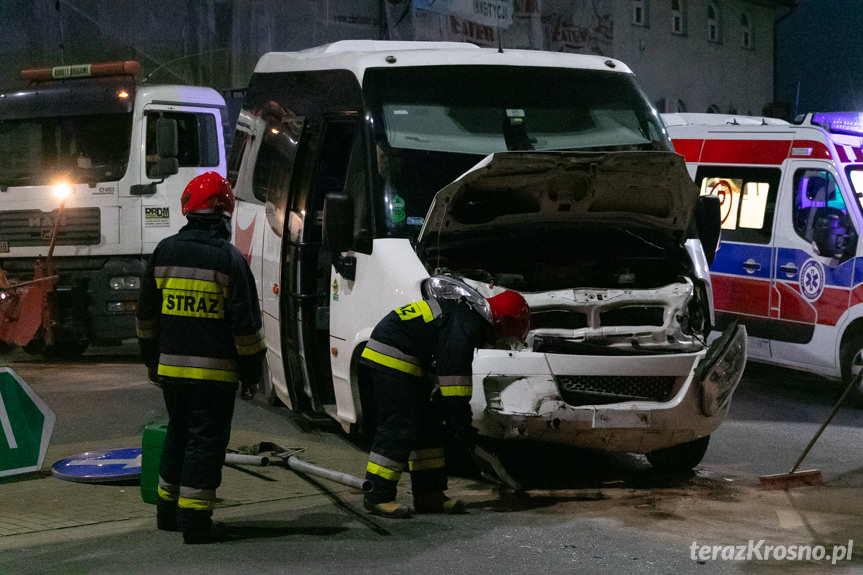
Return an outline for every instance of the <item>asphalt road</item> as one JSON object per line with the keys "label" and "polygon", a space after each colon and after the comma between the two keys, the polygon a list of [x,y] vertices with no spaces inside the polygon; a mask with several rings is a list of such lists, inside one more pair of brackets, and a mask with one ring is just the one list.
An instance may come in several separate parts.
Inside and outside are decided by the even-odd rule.
{"label": "asphalt road", "polygon": [[[821,470],[828,484],[785,491],[760,491],[758,476],[787,471],[829,412],[842,387],[818,377],[751,364],[734,397],[730,417],[713,436],[706,457],[694,475],[679,479],[655,473],[643,457],[535,447],[520,453],[521,464],[509,470],[527,483],[526,494],[512,495],[476,478],[453,478],[450,492],[469,501],[469,514],[460,517],[422,516],[403,521],[374,518],[363,513],[358,492],[335,489],[325,481],[303,483],[294,496],[236,505],[216,511],[237,538],[229,543],[194,547],[181,545],[178,535],[156,531],[151,518],[101,521],[97,524],[0,538],[0,573],[376,573],[786,573],[863,573],[863,430],[863,410],[844,406],[802,466]],[[122,447],[140,434],[144,423],[165,417],[159,392],[149,384],[132,348],[94,349],[78,361],[48,362],[18,352],[1,360],[17,370],[58,414],[50,454]],[[238,402],[234,422],[234,436],[270,436],[315,448],[328,465],[361,475],[365,451],[331,426],[319,427],[256,401]],[[788,559],[793,547],[822,545],[828,554],[856,539],[849,559]],[[3,521],[4,498],[26,483],[0,483],[0,517]],[[750,548],[742,560],[722,559],[731,546]],[[764,557],[765,546],[782,547],[785,558]],[[253,492],[266,484],[254,477],[243,484]],[[19,478],[25,481],[59,482],[43,475],[39,478]]]}

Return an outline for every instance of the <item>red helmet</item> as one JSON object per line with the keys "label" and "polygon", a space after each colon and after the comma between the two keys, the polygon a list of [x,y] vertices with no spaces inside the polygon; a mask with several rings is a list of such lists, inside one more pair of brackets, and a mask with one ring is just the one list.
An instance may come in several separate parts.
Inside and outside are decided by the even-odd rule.
{"label": "red helmet", "polygon": [[527,303],[523,297],[515,291],[507,290],[488,299],[492,318],[492,327],[498,337],[515,338],[523,342],[530,329],[530,311]]}
{"label": "red helmet", "polygon": [[186,187],[181,197],[182,212],[185,217],[191,214],[207,215],[217,214],[227,218],[231,218],[234,208],[234,198],[230,183],[216,172],[207,172],[192,179]]}

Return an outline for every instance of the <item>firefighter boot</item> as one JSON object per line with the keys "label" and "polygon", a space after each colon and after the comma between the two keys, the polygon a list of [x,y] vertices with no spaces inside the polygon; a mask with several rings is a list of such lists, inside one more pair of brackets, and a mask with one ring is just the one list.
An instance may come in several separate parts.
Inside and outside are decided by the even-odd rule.
{"label": "firefighter boot", "polygon": [[184,544],[201,544],[216,543],[231,540],[223,523],[216,523],[211,520],[212,512],[208,511],[181,509],[179,513],[180,523],[182,527]]}
{"label": "firefighter boot", "polygon": [[178,512],[177,501],[169,501],[160,498],[157,502],[157,527],[159,530],[170,531],[178,531],[178,523],[177,516]]}
{"label": "firefighter boot", "polygon": [[430,492],[432,493],[419,494],[414,497],[414,507],[418,513],[433,513],[456,514],[463,514],[467,512],[466,505],[462,500],[447,497],[443,492]]}
{"label": "firefighter boot", "polygon": [[393,501],[376,503],[366,498],[364,500],[364,508],[373,514],[390,518],[409,518],[412,514],[412,510],[408,507]]}

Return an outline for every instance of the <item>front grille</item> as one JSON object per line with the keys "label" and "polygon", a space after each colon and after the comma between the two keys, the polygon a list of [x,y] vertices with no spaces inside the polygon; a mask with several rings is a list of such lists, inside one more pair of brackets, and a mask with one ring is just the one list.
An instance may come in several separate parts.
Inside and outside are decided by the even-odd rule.
{"label": "front grille", "polygon": [[555,376],[555,381],[563,399],[566,403],[572,406],[616,403],[633,400],[667,401],[672,396],[675,380],[675,376],[599,376],[577,375]]}
{"label": "front grille", "polygon": [[600,323],[603,327],[616,326],[662,326],[664,322],[664,308],[656,306],[626,306],[628,307],[615,308],[602,312],[600,316]]}
{"label": "front grille", "polygon": [[[9,247],[46,246],[50,244],[53,223],[57,215],[57,210],[46,212],[39,210],[9,210],[0,212],[0,240],[8,243]],[[96,245],[100,243],[101,236],[100,225],[100,211],[98,207],[88,207],[86,208],[67,208],[63,210],[55,241],[56,245]]]}
{"label": "front grille", "polygon": [[541,329],[545,328],[554,329],[582,329],[587,327],[587,315],[581,312],[565,310],[544,310],[531,313],[531,329]]}

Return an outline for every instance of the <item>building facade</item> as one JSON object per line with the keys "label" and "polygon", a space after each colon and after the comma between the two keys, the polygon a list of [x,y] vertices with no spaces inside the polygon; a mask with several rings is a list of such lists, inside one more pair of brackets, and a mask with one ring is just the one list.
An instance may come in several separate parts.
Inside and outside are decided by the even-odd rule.
{"label": "building facade", "polygon": [[181,82],[211,86],[222,91],[244,87],[259,56],[267,51],[293,51],[344,39],[389,39],[466,41],[490,47],[539,49],[604,55],[620,59],[631,67],[660,111],[760,113],[774,98],[774,25],[794,2],[790,0],[255,0],[150,0],[146,2],[117,2],[113,0],[77,0],[73,2],[34,2],[30,0],[4,0],[0,5],[0,34],[7,40],[0,48],[0,79],[5,86],[15,82],[19,68],[116,59],[138,59],[153,82]]}

